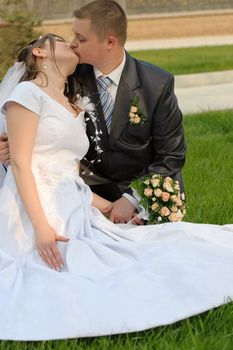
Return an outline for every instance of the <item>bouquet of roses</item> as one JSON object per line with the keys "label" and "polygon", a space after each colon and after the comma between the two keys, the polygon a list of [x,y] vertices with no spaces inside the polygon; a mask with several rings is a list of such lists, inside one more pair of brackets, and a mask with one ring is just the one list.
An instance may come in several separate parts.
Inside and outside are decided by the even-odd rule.
{"label": "bouquet of roses", "polygon": [[185,207],[185,197],[184,193],[180,194],[180,189],[179,182],[168,177],[164,177],[160,175],[156,174],[146,175],[144,177],[134,180],[130,185],[134,192],[135,197],[139,200],[139,205],[142,207],[144,216],[142,218],[146,220],[148,224],[155,224],[160,223],[182,221],[183,218],[186,212]]}

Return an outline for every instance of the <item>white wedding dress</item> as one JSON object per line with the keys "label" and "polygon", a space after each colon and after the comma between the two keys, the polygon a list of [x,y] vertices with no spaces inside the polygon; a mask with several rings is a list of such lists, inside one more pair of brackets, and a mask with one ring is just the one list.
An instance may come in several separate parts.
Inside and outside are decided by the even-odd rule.
{"label": "white wedding dress", "polygon": [[48,220],[58,233],[70,238],[68,243],[57,243],[65,261],[64,269],[58,272],[45,265],[35,249],[34,231],[20,198],[10,166],[0,194],[0,339],[23,340],[38,340],[95,336],[137,331],[169,324],[223,304],[233,297],[233,226],[206,225],[187,223],[171,223],[152,226],[114,225],[109,221],[96,209],[91,206],[92,194],[89,188],[78,175],[77,163],[86,153],[89,145],[85,130],[84,111],[76,118],[64,107],[51,98],[32,82],[23,82],[18,85],[8,100],[16,101],[39,115],[39,124],[32,159],[32,168],[42,205]]}

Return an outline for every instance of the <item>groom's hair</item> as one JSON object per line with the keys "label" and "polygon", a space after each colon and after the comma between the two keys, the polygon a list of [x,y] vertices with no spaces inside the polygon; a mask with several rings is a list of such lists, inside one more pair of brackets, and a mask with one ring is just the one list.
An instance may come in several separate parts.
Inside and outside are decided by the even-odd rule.
{"label": "groom's hair", "polygon": [[125,13],[121,6],[116,2],[112,0],[96,0],[89,3],[74,11],[73,16],[80,19],[90,19],[92,28],[100,40],[104,40],[110,33],[116,36],[123,47],[127,37],[127,18]]}

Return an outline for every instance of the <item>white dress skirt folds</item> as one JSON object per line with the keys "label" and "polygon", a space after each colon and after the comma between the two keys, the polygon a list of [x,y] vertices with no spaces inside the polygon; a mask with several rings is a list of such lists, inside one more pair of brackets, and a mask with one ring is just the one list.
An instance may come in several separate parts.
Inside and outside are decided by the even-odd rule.
{"label": "white dress skirt folds", "polygon": [[44,264],[36,249],[34,231],[18,192],[10,165],[0,195],[0,339],[17,340],[42,340],[96,336],[138,331],[162,325],[166,325],[221,305],[233,298],[233,225],[222,226],[186,223],[170,223],[158,225],[139,226],[127,225],[114,225],[91,205],[92,194],[78,174],[77,162],[83,158],[89,147],[89,143],[85,131],[84,112],[80,113],[76,118],[64,107],[50,97],[32,82],[22,82],[14,90],[8,100],[17,102],[38,115],[39,123],[33,152],[31,169],[34,175],[41,202],[49,224],[60,234],[69,237],[69,243],[58,242],[58,246],[66,264],[59,273]]}

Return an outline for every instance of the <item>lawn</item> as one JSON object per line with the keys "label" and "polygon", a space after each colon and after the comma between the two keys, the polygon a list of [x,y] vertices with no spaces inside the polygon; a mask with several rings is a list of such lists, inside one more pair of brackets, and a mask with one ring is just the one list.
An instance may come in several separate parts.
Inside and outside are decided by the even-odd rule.
{"label": "lawn", "polygon": [[229,70],[233,69],[233,45],[226,45],[224,46],[215,46],[205,47],[185,48],[171,49],[136,51],[130,53],[134,56],[139,59],[147,61],[159,66],[169,71],[175,75],[181,74],[185,74],[216,71]]}
{"label": "lawn", "polygon": [[191,221],[209,223],[224,224],[229,222],[233,223],[233,196],[232,192],[233,158],[233,111],[209,112],[198,115],[186,116],[184,120],[185,131],[188,151],[186,165],[184,169],[184,176],[188,205],[188,212],[187,219]]}
{"label": "lawn", "polygon": [[[188,202],[188,211],[187,220],[194,222],[200,222],[220,224],[233,223],[232,167],[233,161],[233,111],[223,111],[219,112],[210,112],[197,115],[192,115],[184,117],[184,125],[188,149],[187,160],[184,170],[184,179]],[[0,342],[0,350],[28,350],[32,349],[41,350],[121,350],[220,350],[233,350],[233,302],[216,309],[169,326],[161,327],[152,330],[124,335],[73,340],[38,342]]]}

